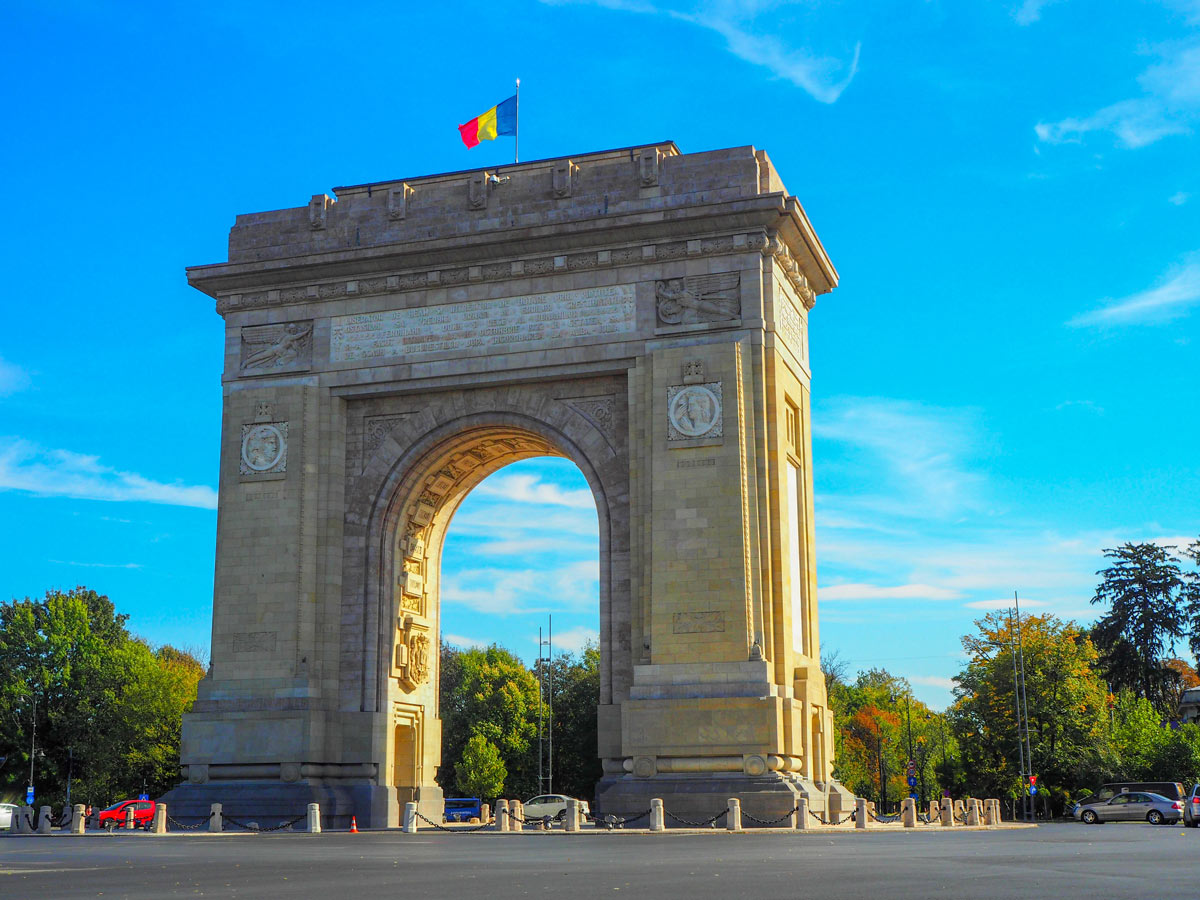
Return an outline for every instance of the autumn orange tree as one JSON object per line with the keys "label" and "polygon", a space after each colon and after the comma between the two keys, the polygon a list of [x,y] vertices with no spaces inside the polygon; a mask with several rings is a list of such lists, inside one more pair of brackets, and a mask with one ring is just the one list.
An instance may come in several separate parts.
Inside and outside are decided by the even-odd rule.
{"label": "autumn orange tree", "polygon": [[[1025,615],[1020,621],[1020,643],[1023,651],[1033,773],[1039,775],[1039,783],[1055,794],[1093,786],[1116,765],[1111,751],[1109,721],[1111,699],[1097,669],[1098,654],[1088,635],[1074,623],[1066,623],[1052,615]],[[979,632],[961,639],[969,661],[956,679],[955,702],[951,712],[969,792],[981,796],[1017,796],[1021,792],[1014,657],[1017,642],[1016,623],[1008,611],[997,611],[975,622]]]}
{"label": "autumn orange tree", "polygon": [[[887,802],[889,807],[912,792],[922,800],[935,796],[947,785],[943,773],[957,757],[952,735],[945,725],[942,715],[915,698],[907,681],[882,669],[872,669],[858,674],[853,683],[834,678],[830,684],[830,702],[835,714],[836,732],[836,777],[857,795]],[[906,784],[907,762],[914,761],[915,789]]]}

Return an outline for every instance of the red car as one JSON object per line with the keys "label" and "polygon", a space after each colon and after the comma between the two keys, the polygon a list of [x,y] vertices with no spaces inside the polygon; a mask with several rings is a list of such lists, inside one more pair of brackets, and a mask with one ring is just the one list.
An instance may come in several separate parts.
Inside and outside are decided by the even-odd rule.
{"label": "red car", "polygon": [[133,807],[134,826],[138,828],[150,828],[152,824],[156,805],[153,800],[125,800],[117,803],[99,812],[98,828],[121,828],[125,826],[126,816],[126,809]]}

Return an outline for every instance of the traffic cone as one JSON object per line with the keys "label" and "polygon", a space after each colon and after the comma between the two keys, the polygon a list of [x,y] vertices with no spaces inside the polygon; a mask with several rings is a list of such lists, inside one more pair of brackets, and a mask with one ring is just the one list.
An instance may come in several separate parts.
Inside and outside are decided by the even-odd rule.
{"label": "traffic cone", "polygon": [[359,833],[356,822],[356,818],[353,814],[352,817],[350,829],[350,833]]}

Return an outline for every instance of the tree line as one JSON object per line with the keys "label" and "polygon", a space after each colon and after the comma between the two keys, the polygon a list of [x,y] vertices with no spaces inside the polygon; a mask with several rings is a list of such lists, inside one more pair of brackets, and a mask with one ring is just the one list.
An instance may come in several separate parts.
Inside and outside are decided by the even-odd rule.
{"label": "tree line", "polygon": [[[1176,720],[1181,693],[1200,684],[1196,671],[1176,654],[1185,645],[1194,656],[1200,652],[1200,543],[1198,539],[1177,554],[1154,543],[1129,543],[1103,551],[1108,562],[1091,602],[1106,609],[1096,622],[1087,628],[1049,614],[1022,615],[1018,622],[1011,610],[992,612],[975,622],[976,632],[962,638],[966,663],[954,679],[953,702],[945,712],[934,712],[915,700],[907,682],[882,670],[869,670],[850,682],[836,657],[823,661],[838,730],[837,777],[858,794],[892,802],[909,794],[908,762],[913,759],[921,800],[948,791],[955,795],[1022,797],[1028,786],[1021,781],[1020,721],[1027,716],[1030,757],[1026,770],[1038,776],[1040,796],[1055,812],[1107,781],[1200,781],[1200,726]],[[1024,704],[1019,718],[1016,697],[1024,664]]]}
{"label": "tree line", "polygon": [[32,768],[36,805],[65,803],[69,789],[72,802],[101,806],[142,793],[158,796],[178,783],[181,715],[190,709],[205,668],[193,654],[167,645],[155,649],[125,628],[128,616],[118,613],[109,598],[82,586],[67,592],[50,591],[40,599],[27,598],[0,604],[0,756],[0,801],[23,803]]}

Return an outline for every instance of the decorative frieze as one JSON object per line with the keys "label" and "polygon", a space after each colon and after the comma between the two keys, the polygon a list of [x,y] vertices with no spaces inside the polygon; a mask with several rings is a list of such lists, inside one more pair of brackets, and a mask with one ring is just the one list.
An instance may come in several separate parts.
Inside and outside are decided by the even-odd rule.
{"label": "decorative frieze", "polygon": [[[514,277],[513,260],[493,264],[429,270],[425,269],[356,279],[354,291],[349,290],[350,281],[338,281],[227,295],[217,301],[217,312],[221,314],[238,311],[392,293],[403,293],[427,289],[432,286],[453,286],[475,281],[484,282],[508,279]],[[603,267],[641,264],[650,259],[666,260],[696,258],[697,254],[689,256],[687,240],[653,245],[625,247],[519,260],[522,277],[534,277],[563,271],[574,272]],[[767,236],[761,234],[712,236],[700,241],[700,257],[724,255],[744,250],[761,251],[768,245]],[[478,270],[473,279],[470,272],[473,268]],[[564,262],[556,267],[556,258]]]}
{"label": "decorative frieze", "polygon": [[241,328],[241,341],[240,369],[242,374],[267,374],[275,372],[303,371],[311,367],[313,322],[305,321]]}
{"label": "decorative frieze", "polygon": [[740,318],[740,301],[739,297],[740,273],[732,272],[700,276],[691,276],[657,281],[655,287],[657,315],[661,325],[683,325],[733,320]]}

